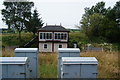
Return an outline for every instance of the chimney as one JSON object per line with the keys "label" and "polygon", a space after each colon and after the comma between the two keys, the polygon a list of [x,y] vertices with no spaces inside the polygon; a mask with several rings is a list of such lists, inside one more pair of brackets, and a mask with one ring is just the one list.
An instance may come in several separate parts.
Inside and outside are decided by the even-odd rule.
{"label": "chimney", "polygon": [[61,22],[60,25],[61,26],[62,26]]}

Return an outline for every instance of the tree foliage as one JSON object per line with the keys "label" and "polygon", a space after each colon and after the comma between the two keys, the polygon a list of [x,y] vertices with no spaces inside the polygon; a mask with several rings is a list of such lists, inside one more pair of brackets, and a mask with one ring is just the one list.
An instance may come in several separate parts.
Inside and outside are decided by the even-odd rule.
{"label": "tree foliage", "polygon": [[29,20],[31,16],[31,9],[34,5],[34,3],[32,2],[4,2],[3,4],[5,7],[5,9],[2,9],[2,13],[3,17],[2,20],[7,24],[9,29],[13,27],[14,28],[19,32],[19,41],[21,39],[21,35],[20,37],[21,32],[25,27],[26,29],[25,22]]}
{"label": "tree foliage", "polygon": [[93,41],[98,38],[99,39],[103,39],[104,41],[111,42],[118,42],[120,41],[120,37],[118,40],[118,38],[120,34],[120,30],[115,21],[117,20],[115,19],[120,17],[120,12],[119,14],[120,10],[119,11],[120,7],[120,1],[116,2],[115,6],[113,8],[109,7],[110,8],[105,8],[105,2],[101,1],[103,2],[98,2],[96,5],[91,7],[92,8],[87,8],[86,6],[85,10],[85,14],[82,16],[82,20],[80,21],[81,27],[81,29],[86,35],[89,39],[91,41]]}
{"label": "tree foliage", "polygon": [[27,23],[26,21],[26,26],[28,27],[26,27],[28,31],[33,33],[35,37],[35,34],[38,30],[39,29],[43,26],[43,21],[42,21],[40,17],[39,19],[39,15],[37,9],[35,9],[34,12],[31,17],[29,21]]}

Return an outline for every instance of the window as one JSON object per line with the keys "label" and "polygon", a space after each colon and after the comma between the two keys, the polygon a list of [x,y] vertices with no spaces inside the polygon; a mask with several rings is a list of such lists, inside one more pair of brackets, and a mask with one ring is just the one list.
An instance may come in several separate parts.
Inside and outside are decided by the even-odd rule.
{"label": "window", "polygon": [[49,36],[50,39],[52,39],[52,33],[50,33]]}
{"label": "window", "polygon": [[55,33],[55,39],[57,39],[57,33]]}
{"label": "window", "polygon": [[44,49],[48,48],[47,47],[47,44],[44,44]]}
{"label": "window", "polygon": [[61,39],[63,39],[64,35],[63,37],[63,32],[61,35]]}
{"label": "window", "polygon": [[67,38],[67,33],[55,33],[55,37],[53,38],[57,39],[61,39],[66,40]]}
{"label": "window", "polygon": [[42,33],[40,33],[40,39],[42,39]]}
{"label": "window", "polygon": [[62,48],[62,45],[60,43],[59,48]]}
{"label": "window", "polygon": [[58,35],[58,39],[62,39],[60,37],[60,33],[58,33],[57,37]]}
{"label": "window", "polygon": [[43,37],[44,35],[43,39],[46,39],[45,33],[43,33]]}
{"label": "window", "polygon": [[48,32],[41,32],[40,35],[40,39],[52,39],[52,33]]}
{"label": "window", "polygon": [[66,36],[67,38],[66,34],[63,34],[63,39],[66,40]]}

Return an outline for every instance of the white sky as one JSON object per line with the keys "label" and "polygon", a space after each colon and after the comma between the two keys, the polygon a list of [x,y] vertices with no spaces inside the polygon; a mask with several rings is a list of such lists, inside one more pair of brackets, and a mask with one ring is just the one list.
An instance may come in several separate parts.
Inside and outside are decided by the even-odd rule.
{"label": "white sky", "polygon": [[[109,6],[113,7],[118,0],[83,0],[85,1],[79,0],[30,0],[28,1],[33,1],[35,5],[36,6],[33,8],[37,8],[38,11],[40,15],[41,18],[42,16],[42,19],[45,24],[47,23],[48,25],[52,25],[50,24],[55,25],[53,24],[59,25],[61,22],[62,26],[63,26],[67,28],[76,28],[75,25],[79,25],[80,19],[81,21],[82,16],[84,13],[84,8],[87,7],[92,7],[90,6],[94,5],[99,2],[102,1],[106,2],[106,7],[110,7]],[[5,23],[3,23],[3,21],[1,19],[2,17],[0,13],[0,28],[2,27],[6,27]],[[2,6],[3,1],[4,0],[0,0],[0,10],[4,8],[3,4]]]}

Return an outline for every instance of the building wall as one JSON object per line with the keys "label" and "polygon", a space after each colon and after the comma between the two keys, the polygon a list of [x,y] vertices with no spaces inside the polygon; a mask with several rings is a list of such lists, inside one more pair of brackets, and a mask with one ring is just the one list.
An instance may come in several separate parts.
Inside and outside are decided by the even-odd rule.
{"label": "building wall", "polygon": [[[39,52],[52,52],[52,43],[39,43]],[[67,43],[54,43],[54,52],[58,52],[59,45],[62,45],[62,48],[67,48]],[[44,44],[47,44],[47,48],[45,50],[44,48]]]}
{"label": "building wall", "polygon": [[[39,52],[52,52],[52,43],[39,43]],[[45,50],[44,48],[44,44],[47,44],[47,48]]]}
{"label": "building wall", "polygon": [[67,48],[67,43],[54,43],[54,52],[58,52],[59,45],[61,44],[62,46],[62,48]]}

